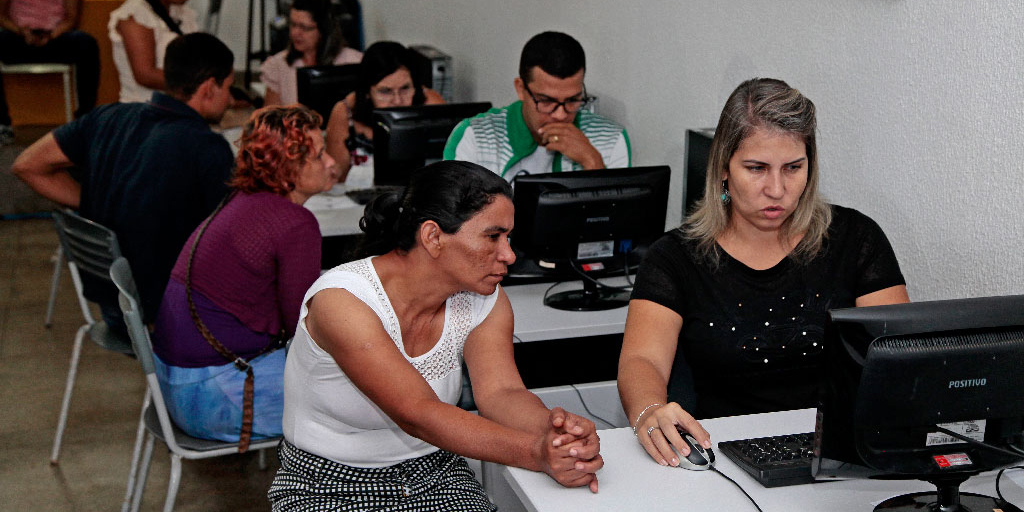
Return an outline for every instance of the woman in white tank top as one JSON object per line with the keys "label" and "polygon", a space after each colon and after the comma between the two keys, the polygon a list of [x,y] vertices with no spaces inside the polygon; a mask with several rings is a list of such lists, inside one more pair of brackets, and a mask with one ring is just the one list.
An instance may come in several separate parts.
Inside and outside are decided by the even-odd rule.
{"label": "woman in white tank top", "polygon": [[[550,410],[524,386],[514,362],[512,347],[513,317],[508,299],[498,284],[515,258],[507,240],[515,219],[508,182],[476,164],[447,161],[434,164],[415,174],[408,188],[375,198],[367,207],[361,225],[366,234],[365,252],[376,256],[341,265],[323,275],[306,294],[285,368],[284,441],[279,449],[282,465],[268,494],[275,510],[495,510],[460,455],[545,472],[564,486],[597,488],[596,472],[603,464],[593,422],[559,409]],[[479,416],[458,408],[464,359],[469,370]]]}

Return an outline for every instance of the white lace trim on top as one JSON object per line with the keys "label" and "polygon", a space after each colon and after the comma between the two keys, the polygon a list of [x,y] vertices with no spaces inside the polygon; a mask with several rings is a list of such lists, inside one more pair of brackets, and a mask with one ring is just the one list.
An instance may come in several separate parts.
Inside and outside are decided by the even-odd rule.
{"label": "white lace trim on top", "polygon": [[400,326],[395,312],[378,276],[369,259],[363,259],[337,268],[352,272],[367,280],[386,312],[386,316],[381,318],[383,326],[400,351],[426,380],[430,381],[442,378],[453,371],[461,371],[461,363],[464,344],[474,326],[473,317],[472,298],[468,292],[459,292],[447,299],[444,326],[440,339],[429,351],[420,356],[412,357],[405,352]]}

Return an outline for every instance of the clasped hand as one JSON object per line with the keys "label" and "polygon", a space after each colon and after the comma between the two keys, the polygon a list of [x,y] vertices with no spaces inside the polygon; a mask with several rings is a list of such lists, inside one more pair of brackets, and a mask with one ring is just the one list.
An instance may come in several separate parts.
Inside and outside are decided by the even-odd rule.
{"label": "clasped hand", "polygon": [[597,471],[603,467],[603,459],[600,453],[600,441],[594,422],[556,407],[549,412],[550,427],[543,437],[541,453],[543,457],[544,471],[563,486],[570,487],[588,486],[595,494],[598,490]]}

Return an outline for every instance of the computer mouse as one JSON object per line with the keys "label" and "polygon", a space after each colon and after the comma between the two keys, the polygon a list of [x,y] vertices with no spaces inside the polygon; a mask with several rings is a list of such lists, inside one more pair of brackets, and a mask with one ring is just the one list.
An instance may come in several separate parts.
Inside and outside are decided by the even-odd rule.
{"label": "computer mouse", "polygon": [[678,467],[691,470],[709,470],[714,466],[715,458],[714,451],[710,448],[706,449],[700,445],[692,435],[678,427],[677,430],[684,441],[690,449],[689,455],[685,457],[680,455],[680,462]]}

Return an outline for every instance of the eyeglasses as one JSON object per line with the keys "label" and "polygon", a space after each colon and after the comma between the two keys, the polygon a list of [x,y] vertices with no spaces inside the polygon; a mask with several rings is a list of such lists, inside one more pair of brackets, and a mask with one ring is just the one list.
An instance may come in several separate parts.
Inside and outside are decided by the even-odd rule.
{"label": "eyeglasses", "polygon": [[406,84],[396,89],[388,87],[372,88],[371,93],[378,99],[382,101],[390,101],[398,97],[404,99],[412,97],[414,92],[414,88],[412,84]]}
{"label": "eyeglasses", "polygon": [[553,114],[560,106],[569,114],[574,114],[594,101],[597,97],[587,95],[585,87],[583,88],[582,97],[568,99],[564,101],[559,101],[545,97],[538,99],[524,81],[523,86],[534,103],[537,111],[543,114]]}
{"label": "eyeglasses", "polygon": [[289,19],[288,25],[289,29],[296,28],[304,32],[311,32],[317,30],[318,26],[314,24],[306,24],[294,22]]}

